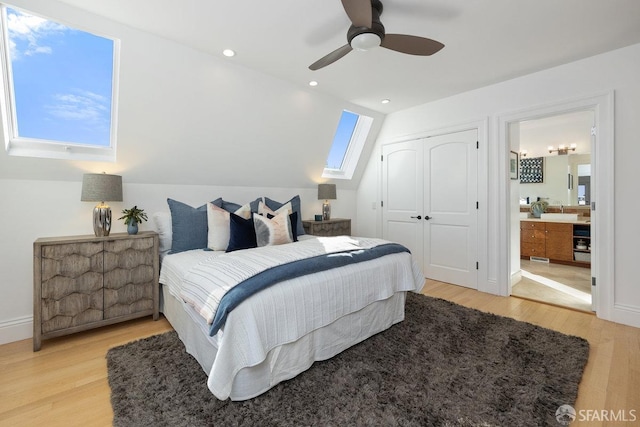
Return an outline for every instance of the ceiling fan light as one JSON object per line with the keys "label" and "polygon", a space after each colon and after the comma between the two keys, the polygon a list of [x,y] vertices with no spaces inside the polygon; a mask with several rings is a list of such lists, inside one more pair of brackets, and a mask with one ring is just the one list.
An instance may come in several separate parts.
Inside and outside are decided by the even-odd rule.
{"label": "ceiling fan light", "polygon": [[361,51],[367,51],[373,48],[380,46],[382,40],[379,36],[373,33],[363,33],[356,36],[351,40],[350,44],[353,49]]}

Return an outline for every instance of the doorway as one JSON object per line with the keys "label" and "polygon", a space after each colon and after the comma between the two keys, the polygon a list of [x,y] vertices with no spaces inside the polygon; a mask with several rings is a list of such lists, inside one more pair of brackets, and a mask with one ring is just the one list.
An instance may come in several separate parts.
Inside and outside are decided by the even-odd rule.
{"label": "doorway", "polygon": [[[518,120],[509,124],[509,147],[518,154],[520,169],[517,180],[511,180],[511,193],[518,196],[518,218],[511,218],[522,225],[511,229],[520,229],[521,250],[519,260],[519,272],[512,279],[511,295],[584,311],[594,311],[591,284],[591,230],[593,226],[590,207],[591,194],[590,189],[593,146],[595,142],[595,113],[593,109],[559,113],[539,118]],[[547,212],[554,212],[555,218],[531,218],[530,205],[538,200],[547,204]],[[527,164],[541,165],[538,175],[531,177],[522,175]],[[539,255],[530,253],[529,248],[535,244]],[[532,244],[533,232],[538,236]],[[559,240],[562,245],[562,251],[557,245]],[[529,227],[536,227],[535,231],[529,231]]]}
{"label": "doorway", "polygon": [[592,300],[590,280],[591,276],[590,269],[579,267],[521,259],[521,266],[522,277],[519,282],[514,284],[512,288],[512,296],[528,299],[587,312],[592,312]]}

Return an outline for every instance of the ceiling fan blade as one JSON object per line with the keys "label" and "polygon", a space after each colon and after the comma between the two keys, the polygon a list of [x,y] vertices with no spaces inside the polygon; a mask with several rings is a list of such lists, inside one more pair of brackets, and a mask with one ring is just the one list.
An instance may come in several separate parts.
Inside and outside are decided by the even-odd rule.
{"label": "ceiling fan blade", "polygon": [[343,6],[347,15],[355,27],[364,27],[371,28],[372,24],[372,7],[371,0],[342,0]]}
{"label": "ceiling fan blade", "polygon": [[406,35],[402,34],[386,34],[381,44],[381,46],[391,50],[413,55],[428,56],[434,54],[443,48],[444,44],[434,40],[417,36]]}
{"label": "ceiling fan blade", "polygon": [[348,44],[347,44],[330,53],[312,64],[309,67],[310,70],[317,70],[331,64],[344,56],[348,53],[354,49]]}

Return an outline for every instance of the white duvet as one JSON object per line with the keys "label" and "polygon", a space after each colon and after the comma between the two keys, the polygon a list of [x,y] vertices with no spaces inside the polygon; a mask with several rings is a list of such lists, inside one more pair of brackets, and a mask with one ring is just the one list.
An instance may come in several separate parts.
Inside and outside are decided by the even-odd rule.
{"label": "white duvet", "polygon": [[[260,364],[266,359],[269,352],[285,344],[294,342],[309,333],[324,327],[347,315],[361,310],[375,302],[385,300],[397,292],[420,291],[424,283],[424,275],[408,253],[399,253],[385,256],[377,259],[317,273],[286,281],[264,290],[248,299],[231,312],[224,326],[213,338],[218,349],[208,380],[208,387],[217,398],[224,400],[230,396],[234,377],[242,369]],[[193,276],[193,271],[204,271],[203,266],[213,263],[221,256],[220,252],[191,251],[165,256],[159,281],[166,285],[174,296],[180,297],[185,291],[185,278]],[[372,245],[372,239],[356,239],[363,245]],[[294,251],[300,242],[287,245]]]}
{"label": "white duvet", "polygon": [[356,239],[346,236],[319,237],[288,244],[259,247],[252,250],[236,251],[198,263],[184,276],[181,294],[182,299],[194,308],[205,319],[208,324],[212,324],[221,300],[230,289],[245,280],[273,267],[296,261],[321,255],[371,248],[389,242],[379,239]]}

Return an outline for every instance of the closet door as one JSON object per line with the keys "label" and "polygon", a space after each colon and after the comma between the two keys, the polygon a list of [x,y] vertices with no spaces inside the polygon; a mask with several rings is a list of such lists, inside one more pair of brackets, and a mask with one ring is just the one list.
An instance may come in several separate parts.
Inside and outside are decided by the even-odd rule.
{"label": "closet door", "polygon": [[400,243],[408,247],[427,278],[477,289],[477,168],[477,130],[472,130],[399,143],[389,144],[382,147],[382,202],[383,238]]}
{"label": "closet door", "polygon": [[423,205],[424,181],[423,154],[423,145],[421,141],[416,140],[406,142],[390,144],[382,147],[383,162],[382,181],[382,198],[383,238],[402,244],[410,250],[417,263],[423,268]]}

